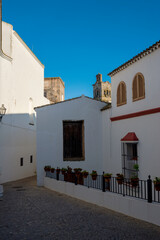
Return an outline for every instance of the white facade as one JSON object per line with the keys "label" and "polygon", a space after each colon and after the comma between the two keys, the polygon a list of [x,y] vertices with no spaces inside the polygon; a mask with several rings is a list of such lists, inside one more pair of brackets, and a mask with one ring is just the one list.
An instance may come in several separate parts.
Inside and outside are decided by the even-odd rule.
{"label": "white facade", "polygon": [[[97,170],[101,175],[103,170],[102,157],[102,115],[100,109],[106,105],[106,103],[91,99],[87,97],[83,96],[82,97],[43,107],[36,108],[37,116],[37,167],[38,185],[43,185],[44,171],[44,165],[50,165],[55,168],[57,167],[61,168],[69,166],[73,168],[81,168],[88,171]],[[84,120],[84,160],[80,161],[63,161],[63,121],[68,120],[76,121]]]}
{"label": "white facade", "polygon": [[[114,176],[118,173],[124,173],[124,153],[122,147],[124,147],[127,152],[132,143],[136,148],[137,159],[126,164],[130,165],[137,164],[139,165],[138,177],[143,180],[147,179],[149,174],[152,178],[160,176],[159,170],[160,168],[160,149],[159,145],[160,141],[160,109],[159,105],[160,99],[160,80],[159,82],[160,70],[158,64],[160,61],[160,42],[158,42],[123,65],[113,71],[109,75],[112,81],[112,107],[108,109],[103,108],[104,103],[94,101],[85,97],[80,98],[60,104],[37,108],[38,118],[37,148],[38,158],[38,184],[43,184],[43,180],[44,173],[43,168],[46,164],[55,167],[65,167],[69,165],[73,168],[79,167],[89,171],[93,170],[97,170],[99,174],[103,171],[110,173]],[[63,141],[62,120],[84,120],[85,126],[85,161],[63,162]],[[144,83],[145,95],[143,99],[133,101],[132,96],[132,83],[134,78],[137,73],[143,74],[144,78]],[[117,107],[117,91],[119,83],[123,81],[126,86],[126,103]],[[137,136],[138,141],[123,142],[120,140],[129,133],[133,133]],[[129,172],[132,174],[132,170]]]}
{"label": "white facade", "polygon": [[[115,174],[118,172],[122,172],[122,161],[123,161],[121,145],[121,139],[128,133],[134,131],[139,140],[137,146],[138,161],[139,167],[139,172],[138,174],[140,179],[147,179],[148,175],[151,175],[152,179],[156,176],[160,176],[159,170],[160,168],[160,162],[159,158],[160,154],[160,149],[159,145],[160,141],[160,110],[159,106],[160,100],[160,96],[159,92],[160,88],[160,80],[159,82],[160,70],[158,64],[160,60],[160,47],[151,53],[143,57],[129,66],[112,76],[112,119],[114,120],[115,117],[119,117],[124,116],[124,119],[120,119],[116,121],[111,121],[111,135],[110,140],[111,150],[110,161],[108,165],[108,169]],[[143,74],[145,83],[145,98],[137,101],[132,101],[132,83],[135,75],[139,72]],[[117,106],[117,91],[118,85],[121,81],[125,82],[126,86],[127,103],[121,106]],[[153,109],[157,109],[155,114],[151,114]],[[128,114],[133,114],[130,118],[126,118]],[[145,116],[142,112],[148,110],[148,114],[147,112]],[[141,116],[135,117],[137,113]]]}
{"label": "white facade", "polygon": [[[44,85],[44,67],[41,63],[19,36],[13,29],[12,25],[2,22],[2,48],[0,51],[0,107],[3,103],[7,110],[5,115],[0,123],[0,183],[11,181],[34,175],[36,170],[36,131],[35,112],[33,108],[39,105],[50,102],[43,97]],[[23,166],[19,166],[21,161],[23,161]]]}

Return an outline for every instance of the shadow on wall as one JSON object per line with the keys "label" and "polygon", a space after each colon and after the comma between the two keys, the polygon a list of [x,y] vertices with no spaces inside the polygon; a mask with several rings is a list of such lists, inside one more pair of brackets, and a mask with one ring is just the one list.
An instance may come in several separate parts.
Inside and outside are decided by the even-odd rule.
{"label": "shadow on wall", "polygon": [[25,113],[23,114],[6,114],[2,119],[0,123],[0,151],[1,155],[0,168],[0,183],[17,180],[23,178],[35,175],[36,171],[36,119],[35,115],[30,116],[30,114]]}

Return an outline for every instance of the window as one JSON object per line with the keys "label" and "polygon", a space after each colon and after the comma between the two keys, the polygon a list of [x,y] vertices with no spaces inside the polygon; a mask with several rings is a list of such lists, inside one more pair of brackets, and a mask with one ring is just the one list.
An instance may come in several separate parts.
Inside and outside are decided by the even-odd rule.
{"label": "window", "polygon": [[64,161],[79,161],[84,160],[84,121],[63,121],[63,153]]}
{"label": "window", "polygon": [[23,166],[23,158],[20,158],[20,166]]}
{"label": "window", "polygon": [[48,92],[44,91],[44,97],[48,98],[47,97],[47,93]]}
{"label": "window", "polygon": [[137,176],[138,176],[138,172],[135,168],[135,164],[136,165],[138,164],[137,147],[137,143],[123,143],[122,146],[122,165],[123,171],[125,178],[129,178],[128,179],[136,175]]}
{"label": "window", "polygon": [[117,106],[120,106],[126,104],[126,84],[124,82],[120,82],[118,86],[117,93]]}
{"label": "window", "polygon": [[144,77],[141,73],[137,73],[133,80],[132,87],[132,95],[133,101],[135,101],[140,100],[145,98],[145,84]]}
{"label": "window", "polygon": [[30,163],[34,162],[33,161],[33,156],[31,154],[30,159]]}

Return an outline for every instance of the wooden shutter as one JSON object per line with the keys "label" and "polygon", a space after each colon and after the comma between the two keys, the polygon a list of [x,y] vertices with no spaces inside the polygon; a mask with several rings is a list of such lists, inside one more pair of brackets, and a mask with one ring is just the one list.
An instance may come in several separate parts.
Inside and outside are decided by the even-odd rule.
{"label": "wooden shutter", "polygon": [[144,79],[143,78],[139,73],[138,78],[138,85],[139,93],[139,97],[143,97],[144,95]]}
{"label": "wooden shutter", "polygon": [[120,83],[117,90],[117,105],[119,105],[121,103],[120,98]]}
{"label": "wooden shutter", "polygon": [[63,122],[63,137],[64,159],[81,158],[83,157],[83,121],[65,121],[67,122]]}
{"label": "wooden shutter", "polygon": [[133,81],[133,87],[132,85],[133,91],[133,100],[137,99],[138,95],[137,92],[137,77],[136,75]]}
{"label": "wooden shutter", "polygon": [[121,83],[122,95],[122,103],[126,103],[126,87],[124,83]]}

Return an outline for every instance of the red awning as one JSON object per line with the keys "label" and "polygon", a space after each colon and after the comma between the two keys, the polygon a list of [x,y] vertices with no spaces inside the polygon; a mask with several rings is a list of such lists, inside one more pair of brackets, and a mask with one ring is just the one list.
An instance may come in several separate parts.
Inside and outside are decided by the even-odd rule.
{"label": "red awning", "polygon": [[127,134],[127,135],[121,139],[121,141],[134,142],[140,141],[139,140],[136,135],[135,132],[130,132],[128,133]]}

